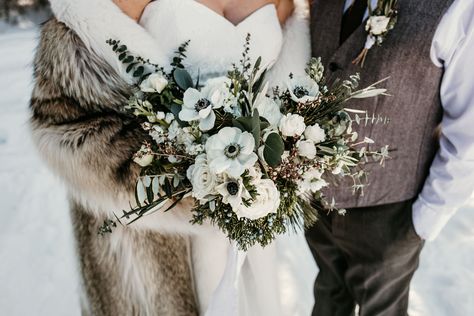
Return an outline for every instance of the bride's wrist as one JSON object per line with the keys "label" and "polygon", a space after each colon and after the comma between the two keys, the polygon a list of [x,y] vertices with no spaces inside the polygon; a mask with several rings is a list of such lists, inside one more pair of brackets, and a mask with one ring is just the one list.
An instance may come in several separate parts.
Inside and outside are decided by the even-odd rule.
{"label": "bride's wrist", "polygon": [[114,3],[126,14],[131,18],[137,21],[139,20],[145,8],[151,1],[152,0],[113,0]]}

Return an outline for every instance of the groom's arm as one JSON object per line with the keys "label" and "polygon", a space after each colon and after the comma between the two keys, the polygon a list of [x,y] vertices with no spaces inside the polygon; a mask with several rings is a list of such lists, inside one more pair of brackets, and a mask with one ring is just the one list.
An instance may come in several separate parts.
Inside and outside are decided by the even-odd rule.
{"label": "groom's arm", "polygon": [[445,71],[440,90],[442,104],[444,109],[444,113],[441,126],[440,147],[431,167],[430,172],[423,189],[413,207],[413,220],[416,231],[424,239],[433,240],[439,233],[458,208],[465,204],[474,191],[474,80],[472,58],[474,47],[474,2],[457,2],[447,13],[439,26],[433,42],[432,51],[432,57]]}

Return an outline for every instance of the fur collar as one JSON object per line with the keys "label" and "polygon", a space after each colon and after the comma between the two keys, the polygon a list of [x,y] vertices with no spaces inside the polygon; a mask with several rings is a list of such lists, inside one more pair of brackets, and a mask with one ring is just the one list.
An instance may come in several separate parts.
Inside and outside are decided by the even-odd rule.
{"label": "fur collar", "polygon": [[[123,44],[127,45],[130,51],[139,56],[161,65],[168,65],[167,53],[170,53],[161,51],[159,45],[144,28],[126,15],[110,0],[50,0],[53,12],[57,19],[76,32],[88,49],[94,52],[108,63],[129,83],[133,80],[126,73],[122,64],[106,42],[109,39],[120,39]],[[287,77],[290,72],[296,74],[303,71],[304,67],[310,56],[310,45],[307,0],[295,0],[296,9],[292,16],[288,19],[284,27],[284,44],[279,59],[268,76],[272,84],[281,84]]]}

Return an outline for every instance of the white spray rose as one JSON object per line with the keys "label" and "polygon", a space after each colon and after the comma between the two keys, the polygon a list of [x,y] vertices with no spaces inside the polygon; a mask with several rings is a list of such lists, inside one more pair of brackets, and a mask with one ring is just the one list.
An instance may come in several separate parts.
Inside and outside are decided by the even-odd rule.
{"label": "white spray rose", "polygon": [[161,93],[168,84],[168,80],[160,73],[155,73],[153,74],[152,74],[140,84],[140,89],[141,91],[151,93],[156,92]]}
{"label": "white spray rose", "polygon": [[298,189],[300,193],[304,193],[310,191],[314,193],[320,191],[323,187],[327,186],[327,182],[323,179],[322,178],[322,172],[316,169],[311,169],[303,174],[302,178],[303,179],[299,181],[298,185]]}
{"label": "white spray rose", "polygon": [[301,140],[297,142],[296,146],[298,150],[298,154],[303,157],[305,157],[309,159],[314,159],[316,156],[316,147],[313,141],[309,140]]}
{"label": "white spray rose", "polygon": [[387,31],[388,25],[390,21],[390,18],[385,16],[371,16],[368,20],[366,26],[366,30],[371,32],[370,33],[376,36],[381,34]]}
{"label": "white spray rose", "polygon": [[252,183],[256,186],[258,195],[254,201],[252,201],[250,206],[246,206],[243,204],[238,205],[235,207],[233,209],[237,216],[240,218],[244,217],[249,219],[254,220],[264,217],[271,213],[276,213],[279,207],[280,203],[280,193],[277,188],[273,181],[269,179],[260,179]]}
{"label": "white spray rose", "polygon": [[133,161],[142,167],[145,167],[149,165],[153,162],[154,157],[151,148],[145,145],[142,145],[140,149],[133,157]]}
{"label": "white spray rose", "polygon": [[322,142],[325,141],[326,136],[325,133],[324,129],[323,129],[318,125],[320,124],[316,124],[311,126],[306,127],[304,134],[305,138],[312,141],[317,144]]}
{"label": "white spray rose", "polygon": [[187,172],[187,176],[191,183],[193,187],[192,196],[201,202],[206,202],[209,195],[217,194],[216,187],[218,184],[218,180],[215,174],[210,171],[205,154],[201,154],[195,158],[195,163],[188,168]]}
{"label": "white spray rose", "polygon": [[279,124],[279,128],[283,136],[294,137],[301,136],[305,130],[306,126],[304,122],[304,118],[301,116],[297,114],[293,114],[289,113],[282,117]]}

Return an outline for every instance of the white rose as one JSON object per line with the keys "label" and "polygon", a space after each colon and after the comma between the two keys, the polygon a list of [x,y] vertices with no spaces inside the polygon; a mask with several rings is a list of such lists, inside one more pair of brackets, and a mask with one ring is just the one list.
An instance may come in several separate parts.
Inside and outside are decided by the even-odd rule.
{"label": "white rose", "polygon": [[250,206],[245,206],[244,204],[236,205],[233,209],[237,216],[240,218],[244,217],[249,219],[254,220],[264,217],[271,213],[276,213],[279,207],[280,203],[280,193],[277,188],[273,181],[269,179],[261,179],[252,183],[256,186],[258,195],[254,201],[252,201]]}
{"label": "white rose", "polygon": [[301,136],[305,130],[306,126],[304,122],[304,118],[301,116],[297,114],[293,114],[289,113],[282,117],[279,124],[279,128],[283,136],[294,137]]}
{"label": "white rose", "polygon": [[370,33],[377,36],[387,31],[387,28],[390,21],[390,18],[385,16],[371,16],[368,20],[366,26],[366,30],[371,32]]}
{"label": "white rose", "polygon": [[280,109],[280,108],[276,102],[271,98],[267,97],[262,97],[264,98],[261,98],[256,106],[256,108],[258,111],[260,116],[266,119],[273,126],[278,126],[279,123],[283,115],[281,114]]}
{"label": "white rose", "polygon": [[161,74],[159,73],[156,73],[152,74],[140,84],[140,90],[144,92],[152,93],[155,92],[161,93],[168,84],[168,80]]}
{"label": "white rose", "polygon": [[207,196],[211,195],[216,194],[216,187],[218,184],[218,180],[215,174],[210,171],[205,154],[200,154],[202,155],[197,156],[194,164],[189,167],[187,171],[187,176],[191,183],[193,187],[192,193],[193,197],[201,202],[205,202]]}
{"label": "white rose", "polygon": [[307,140],[301,140],[297,142],[296,146],[298,150],[298,154],[303,157],[305,157],[309,159],[314,159],[316,156],[316,147],[313,141]]}
{"label": "white rose", "polygon": [[318,125],[320,124],[316,124],[311,126],[306,127],[304,134],[305,138],[312,141],[317,144],[322,142],[325,141],[326,136],[325,133],[324,129],[323,129]]}

